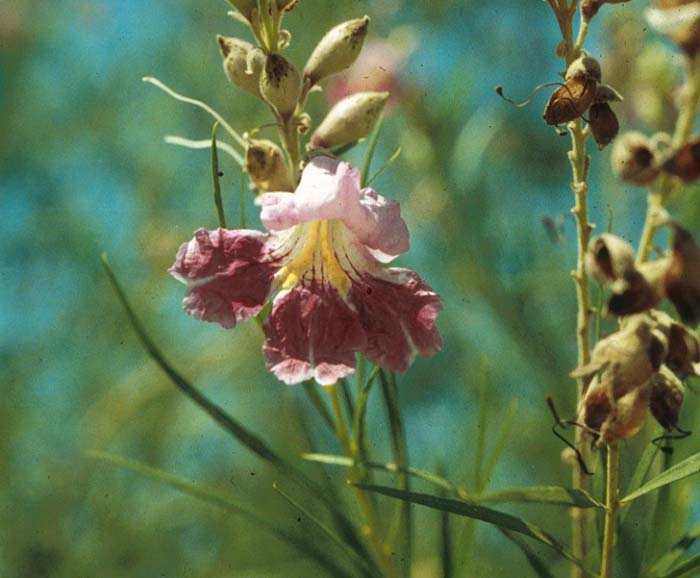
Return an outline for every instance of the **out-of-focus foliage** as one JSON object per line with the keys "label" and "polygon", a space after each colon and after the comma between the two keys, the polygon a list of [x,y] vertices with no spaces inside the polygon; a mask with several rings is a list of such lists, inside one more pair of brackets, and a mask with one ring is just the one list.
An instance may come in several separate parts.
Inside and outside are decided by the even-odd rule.
{"label": "out-of-focus foliage", "polygon": [[[165,273],[178,247],[199,226],[215,227],[208,152],[182,149],[163,143],[166,133],[207,139],[212,122],[205,114],[173,100],[139,79],[152,73],[180,92],[208,101],[240,130],[269,121],[260,103],[227,85],[214,34],[245,35],[242,26],[226,16],[227,4],[218,0],[92,1],[11,0],[0,5],[0,219],[2,224],[0,360],[4,370],[0,411],[0,573],[4,578],[297,576],[320,576],[318,567],[246,521],[134,474],[86,458],[85,449],[104,450],[139,460],[232,496],[278,525],[301,533],[319,531],[271,489],[275,474],[235,443],[177,392],[141,350],[100,268],[99,253],[106,251],[153,336],[178,368],[233,414],[286,455],[297,456],[303,451],[338,452],[332,437],[312,411],[301,387],[285,387],[266,372],[260,354],[261,336],[253,322],[229,331],[188,318],[179,308],[183,289]],[[370,14],[372,36],[410,39],[414,47],[402,70],[400,99],[383,125],[377,166],[401,144],[402,156],[373,183],[383,195],[400,200],[412,235],[412,250],[400,262],[421,271],[443,297],[444,311],[439,321],[446,347],[435,358],[418,360],[399,386],[413,464],[428,470],[447,463],[446,476],[466,486],[567,485],[571,470],[560,461],[561,444],[551,433],[544,395],[553,394],[563,414],[574,415],[574,382],[566,376],[575,363],[575,301],[569,271],[576,255],[566,146],[539,118],[543,96],[526,110],[514,110],[496,97],[492,86],[503,83],[511,95],[526,95],[535,84],[556,79],[562,65],[554,53],[559,34],[546,2],[516,0],[301,2],[285,21],[295,35],[289,55],[300,66],[323,33],[339,20]],[[603,64],[604,75],[627,99],[618,109],[623,128],[670,128],[680,59],[672,47],[646,29],[636,1],[602,9],[589,43]],[[591,219],[604,230],[612,213],[616,234],[637,241],[644,213],[643,192],[617,183],[609,172],[608,152],[592,151]],[[476,526],[477,547],[457,549],[457,559],[467,557],[466,576],[529,576],[520,551],[491,527]],[[663,553],[699,515],[696,479],[679,483],[664,515],[673,525],[651,548]],[[438,576],[439,515],[416,507],[416,576]],[[494,447],[513,399],[518,405],[502,457],[489,480],[475,480],[474,459],[481,426],[488,426],[486,446]],[[655,497],[636,502],[621,537],[621,576],[634,576],[645,545],[635,534]],[[372,457],[389,460],[388,423],[374,391],[368,415]],[[568,536],[568,518],[562,508],[522,506],[509,508],[559,536]],[[239,168],[222,155],[223,187],[228,219],[238,222]],[[699,189],[690,187],[671,209],[693,232],[700,230]],[[654,430],[649,423],[641,436],[624,444],[623,488]],[[320,480],[328,475],[346,501],[342,470],[301,465]],[[692,391],[680,419],[685,428],[697,430],[699,401]],[[450,528],[459,546],[475,529],[455,518]],[[696,435],[676,445],[676,460],[700,449]],[[488,384],[481,399],[477,388],[482,357],[488,359]],[[566,565],[535,544],[531,545],[563,575]],[[311,96],[316,121],[327,106],[321,95]],[[359,164],[364,152],[362,145],[352,153]],[[247,212],[258,226],[251,197]],[[389,519],[393,504],[380,500]]]}

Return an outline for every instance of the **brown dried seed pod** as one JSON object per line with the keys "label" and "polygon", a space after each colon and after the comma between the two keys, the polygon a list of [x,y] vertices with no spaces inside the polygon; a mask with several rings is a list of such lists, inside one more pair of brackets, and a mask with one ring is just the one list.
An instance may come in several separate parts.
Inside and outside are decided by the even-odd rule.
{"label": "brown dried seed pod", "polygon": [[663,258],[641,264],[636,268],[628,271],[623,278],[623,283],[613,284],[613,293],[607,305],[607,312],[620,316],[625,316],[649,310],[658,305],[665,295],[664,279],[670,263],[670,258]]}
{"label": "brown dried seed pod", "polygon": [[671,431],[677,427],[679,415],[684,398],[684,387],[682,383],[670,369],[663,365],[659,372],[652,377],[651,384],[650,400],[649,403],[651,412],[654,417],[661,426],[668,431]]}
{"label": "brown dried seed pod", "polygon": [[665,290],[669,298],[674,305],[684,323],[695,327],[700,320],[700,251],[691,234],[679,225],[674,224],[674,233],[672,259],[665,277]]}
{"label": "brown dried seed pod", "polygon": [[[595,432],[599,432],[613,410],[614,402],[609,387],[601,382],[598,376],[595,376],[591,382],[581,403],[578,417],[578,421],[582,423]],[[593,442],[597,441],[598,436],[589,431],[588,433],[593,435]]]}
{"label": "brown dried seed pod", "polygon": [[600,151],[613,141],[619,131],[619,122],[614,112],[608,103],[623,101],[622,96],[614,89],[608,85],[601,84],[597,87],[594,102],[591,106],[588,113],[588,121],[592,131],[595,140]]}
{"label": "brown dried seed pod", "polygon": [[597,281],[606,284],[611,284],[618,280],[623,279],[626,273],[634,268],[635,256],[633,247],[627,242],[614,234],[604,233],[590,240],[586,258],[586,268]]}
{"label": "brown dried seed pod", "polygon": [[696,139],[685,144],[678,149],[668,161],[664,164],[663,169],[672,174],[681,178],[684,182],[688,183],[700,179],[700,139]]}
{"label": "brown dried seed pod", "polygon": [[595,444],[601,447],[612,444],[621,439],[636,435],[643,425],[649,404],[651,390],[649,382],[635,389],[616,399],[609,414],[600,429],[600,436]]}
{"label": "brown dried seed pod", "polygon": [[554,91],[546,105],[543,114],[543,118],[548,125],[555,125],[564,124],[581,117],[591,105],[594,99],[597,82],[594,78],[575,77],[568,80]]}
{"label": "brown dried seed pod", "polygon": [[654,322],[648,315],[640,314],[626,318],[621,329],[598,342],[593,351],[589,363],[571,372],[572,377],[587,377],[599,372],[601,381],[608,384],[615,399],[648,382],[651,377],[659,368],[666,356],[668,349],[667,338],[659,331],[654,329]]}
{"label": "brown dried seed pod", "polygon": [[611,155],[611,165],[614,172],[625,181],[637,185],[645,185],[651,183],[658,175],[659,171],[654,150],[649,139],[642,133],[634,131],[624,133],[615,141]]}
{"label": "brown dried seed pod", "polygon": [[700,340],[697,335],[675,320],[665,312],[654,310],[649,313],[655,322],[658,329],[663,332],[668,341],[668,352],[664,364],[682,380],[690,375],[700,375]]}

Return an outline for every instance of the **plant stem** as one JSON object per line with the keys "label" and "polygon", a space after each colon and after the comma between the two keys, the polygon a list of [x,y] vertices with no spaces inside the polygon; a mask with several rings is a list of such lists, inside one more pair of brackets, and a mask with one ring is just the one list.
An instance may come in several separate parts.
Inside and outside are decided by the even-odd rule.
{"label": "plant stem", "polygon": [[[569,123],[572,147],[568,154],[572,170],[572,188],[575,198],[575,204],[572,210],[577,229],[577,265],[572,274],[575,283],[578,309],[576,333],[579,366],[587,364],[590,359],[590,331],[591,307],[588,281],[585,263],[585,256],[593,227],[588,219],[587,186],[588,167],[590,160],[585,151],[585,145],[589,132],[583,129],[581,118]],[[566,11],[561,7],[557,16],[565,45],[567,66],[571,64],[579,55],[587,34],[588,26],[582,24],[575,42],[573,35],[573,19],[577,2],[573,2],[571,7]],[[585,560],[588,550],[588,530],[591,520],[591,514],[583,509],[573,509],[571,513],[572,519],[572,553],[580,560]],[[576,462],[573,466],[573,487],[577,489],[586,489],[589,484],[585,473]],[[590,453],[583,434],[583,430],[577,428],[575,436],[576,445],[585,459]],[[583,397],[587,383],[581,378],[577,384],[577,407]],[[572,578],[579,578],[583,575],[580,568],[572,566]]]}
{"label": "plant stem", "polygon": [[[657,217],[663,209],[668,197],[673,189],[673,180],[669,175],[664,173],[657,180],[653,189],[649,191],[647,198],[647,212],[637,258],[637,262],[641,263],[647,260],[652,249],[654,238],[659,226],[659,221]],[[694,125],[696,114],[700,105],[700,55],[688,60],[688,89],[687,97],[681,106],[672,139],[673,146],[678,147],[687,141]]]}
{"label": "plant stem", "polygon": [[[382,541],[379,519],[374,507],[366,492],[353,484],[362,478],[362,470],[354,464],[350,470],[350,477],[357,501],[358,506],[365,520],[365,525],[361,528],[361,532],[366,538],[387,578],[398,578],[399,574],[390,554]],[[335,420],[335,432],[342,449],[346,456],[356,460],[358,456],[350,438],[343,413],[339,394],[336,384],[325,387],[331,399]]]}
{"label": "plant stem", "polygon": [[619,508],[618,482],[619,472],[619,447],[617,443],[608,446],[606,477],[606,506],[600,578],[612,578],[612,573],[615,539],[616,519]]}
{"label": "plant stem", "polygon": [[297,181],[300,158],[300,151],[299,134],[296,125],[296,115],[293,115],[288,118],[280,119],[279,132],[283,147],[287,154],[294,184]]}

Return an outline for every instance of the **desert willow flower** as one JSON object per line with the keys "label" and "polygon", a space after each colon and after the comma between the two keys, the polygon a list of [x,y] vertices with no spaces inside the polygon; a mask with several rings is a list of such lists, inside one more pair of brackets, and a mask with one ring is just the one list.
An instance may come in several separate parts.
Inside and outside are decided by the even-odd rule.
{"label": "desert willow flower", "polygon": [[432,355],[443,345],[434,321],[441,308],[439,296],[413,270],[381,267],[409,249],[409,235],[397,202],[385,199],[370,188],[361,188],[359,171],[348,164],[325,156],[317,156],[306,165],[296,192],[273,192],[260,195],[261,219],[268,233],[249,230],[199,229],[192,240],[182,245],[169,272],[187,286],[183,308],[195,318],[218,323],[227,328],[260,313],[268,301],[273,305],[264,323],[264,351],[269,369],[283,382],[294,384],[313,378],[319,383],[327,386],[354,372],[355,352],[361,352],[374,364],[395,371],[405,371],[416,355]]}

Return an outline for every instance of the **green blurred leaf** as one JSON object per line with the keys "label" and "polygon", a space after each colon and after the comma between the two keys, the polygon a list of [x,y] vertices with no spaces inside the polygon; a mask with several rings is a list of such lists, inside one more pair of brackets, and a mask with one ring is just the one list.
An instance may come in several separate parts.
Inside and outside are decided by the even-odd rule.
{"label": "green blurred leaf", "polygon": [[679,578],[690,577],[692,572],[694,577],[698,575],[693,572],[700,570],[700,554],[699,554],[683,562],[666,574],[659,578]]}
{"label": "green blurred leaf", "polygon": [[322,567],[329,571],[332,576],[341,576],[345,578],[353,578],[353,574],[348,573],[343,567],[338,565],[330,553],[311,542],[306,540],[303,534],[289,532],[280,528],[242,506],[227,495],[212,489],[206,488],[164,471],[147,465],[140,462],[103,452],[90,450],[85,453],[88,457],[126,469],[133,471],[155,481],[168,485],[185,494],[239,515],[291,546],[303,554],[313,559]]}
{"label": "green blurred leaf", "polygon": [[554,578],[554,574],[550,573],[546,563],[541,560],[540,558],[530,546],[519,534],[501,528],[501,532],[518,547],[526,558],[534,572],[540,578]]}
{"label": "green blurred leaf", "polygon": [[363,387],[358,397],[357,408],[353,418],[353,424],[352,428],[353,442],[358,450],[359,454],[362,458],[366,458],[366,415],[367,405],[371,389],[380,371],[380,367],[375,367],[372,371],[366,383]]}
{"label": "green blurred leaf", "polygon": [[648,493],[685,478],[700,472],[700,451],[666,470],[622,499],[621,503],[626,504]]}
{"label": "green blurred leaf", "polygon": [[361,186],[364,187],[368,186],[368,179],[370,167],[375,153],[378,140],[384,121],[384,115],[382,114],[377,121],[369,139],[361,172]]}
{"label": "green blurred leaf", "polygon": [[331,542],[337,546],[352,560],[356,563],[358,567],[368,572],[370,576],[381,577],[381,573],[370,562],[370,558],[366,557],[364,552],[356,550],[353,545],[345,541],[332,530],[311,512],[300,504],[288,494],[280,488],[276,481],[272,487],[293,507],[300,513],[311,521]]}
{"label": "green blurred leaf", "polygon": [[370,186],[373,181],[377,178],[397,160],[400,155],[402,150],[399,146],[395,151],[380,168],[376,171],[372,177],[367,180],[367,186]]}
{"label": "green blurred leaf", "polygon": [[[630,494],[640,488],[646,479],[653,464],[654,460],[658,454],[659,449],[655,444],[649,443],[644,450],[637,463],[637,465],[628,485],[626,494]],[[626,520],[632,507],[625,507],[620,513],[618,521],[618,526],[622,526]]]}
{"label": "green blurred leaf", "polygon": [[414,492],[409,492],[389,487],[372,485],[358,484],[361,488],[394,498],[425,506],[434,509],[478,520],[492,524],[500,528],[513,531],[530,537],[548,546],[579,567],[586,576],[595,576],[583,566],[582,562],[577,559],[562,545],[552,536],[538,527],[515,516],[472,503],[426,494]]}
{"label": "green blurred leaf", "polygon": [[651,567],[648,573],[650,577],[656,577],[661,576],[670,571],[673,567],[688,550],[695,545],[700,537],[700,524],[694,527],[667,552],[658,559]]}
{"label": "green blurred leaf", "polygon": [[510,403],[505,417],[502,419],[500,432],[490,456],[484,467],[481,476],[485,484],[488,484],[492,476],[496,466],[504,451],[507,446],[515,421],[518,405],[517,400],[513,399]]}
{"label": "green blurred leaf", "polygon": [[525,487],[500,490],[472,497],[474,502],[481,503],[522,502],[531,503],[538,503],[583,508],[604,508],[603,504],[599,502],[584,490],[555,486],[542,486],[540,487]]}

